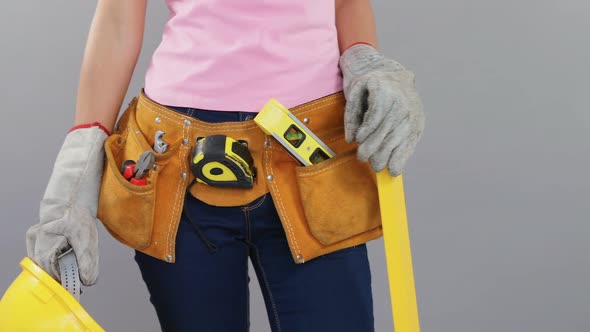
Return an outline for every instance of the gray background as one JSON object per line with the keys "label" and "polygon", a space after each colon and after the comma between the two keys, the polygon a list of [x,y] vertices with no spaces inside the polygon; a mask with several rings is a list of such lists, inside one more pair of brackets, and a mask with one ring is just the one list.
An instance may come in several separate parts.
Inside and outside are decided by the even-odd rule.
{"label": "gray background", "polygon": [[[427,116],[427,126],[423,140],[407,168],[405,178],[417,289],[423,331],[451,332],[524,331],[590,331],[590,271],[588,207],[590,117],[588,103],[590,3],[580,0],[475,1],[471,0],[374,1],[382,50],[415,71]],[[39,202],[64,135],[72,123],[80,65],[95,1],[48,1],[2,1],[0,27],[1,46],[0,77],[2,162],[0,166],[0,264],[0,292],[5,290],[20,270],[18,263],[25,254],[24,231],[36,221]],[[108,331],[158,331],[157,321],[130,250],[101,233],[101,273],[99,285],[87,289],[82,303]],[[370,242],[377,331],[389,331],[392,324],[382,240]],[[158,44],[167,13],[162,1],[150,1],[144,47],[125,103],[139,91],[151,53]],[[252,294],[252,331],[270,331],[257,285]]]}

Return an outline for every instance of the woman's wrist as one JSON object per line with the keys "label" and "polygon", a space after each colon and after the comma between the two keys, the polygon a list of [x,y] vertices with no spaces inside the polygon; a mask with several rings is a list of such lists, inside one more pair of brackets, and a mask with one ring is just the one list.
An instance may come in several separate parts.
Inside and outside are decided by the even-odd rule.
{"label": "woman's wrist", "polygon": [[376,47],[372,44],[368,42],[363,41],[360,41],[356,42],[352,44],[347,47],[346,48],[343,52],[347,50],[353,46],[361,44],[367,45],[372,47],[374,48]]}

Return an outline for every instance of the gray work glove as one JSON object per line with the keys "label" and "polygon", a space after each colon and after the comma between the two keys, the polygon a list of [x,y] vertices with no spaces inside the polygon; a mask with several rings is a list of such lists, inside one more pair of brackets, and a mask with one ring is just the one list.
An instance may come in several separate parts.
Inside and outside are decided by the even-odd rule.
{"label": "gray work glove", "polygon": [[52,174],[40,205],[40,223],[29,228],[26,234],[26,243],[28,256],[58,281],[60,277],[57,257],[71,247],[75,254],[79,268],[80,279],[84,285],[89,286],[97,281],[99,260],[98,249],[97,212],[98,198],[104,161],[104,141],[108,137],[105,131],[97,126],[87,128],[79,128],[68,133],[55,162]]}
{"label": "gray work glove", "polygon": [[348,48],[340,57],[340,65],[343,75],[343,85],[346,102],[344,121],[345,125],[345,137],[348,143],[355,142],[359,143],[358,152],[358,159],[362,161],[368,161],[375,171],[380,171],[387,167],[392,176],[400,175],[407,160],[412,154],[422,134],[424,123],[424,116],[422,110],[422,104],[415,88],[414,74],[394,60],[387,58],[369,45],[359,44]]}

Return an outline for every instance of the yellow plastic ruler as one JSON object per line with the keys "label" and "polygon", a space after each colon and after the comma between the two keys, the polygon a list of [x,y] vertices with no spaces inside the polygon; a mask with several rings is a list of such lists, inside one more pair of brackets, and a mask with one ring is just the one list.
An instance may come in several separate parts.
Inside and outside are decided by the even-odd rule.
{"label": "yellow plastic ruler", "polygon": [[386,257],[394,326],[396,332],[420,332],[418,311],[415,288],[411,249],[406,210],[402,176],[392,177],[386,169],[377,173],[377,181]]}

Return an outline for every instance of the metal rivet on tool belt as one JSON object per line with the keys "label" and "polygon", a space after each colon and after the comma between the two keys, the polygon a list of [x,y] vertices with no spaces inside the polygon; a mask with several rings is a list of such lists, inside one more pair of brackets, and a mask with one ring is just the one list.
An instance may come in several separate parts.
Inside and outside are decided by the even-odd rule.
{"label": "metal rivet on tool belt", "polygon": [[270,141],[265,141],[264,144],[265,147],[270,147],[271,144]]}
{"label": "metal rivet on tool belt", "polygon": [[190,126],[191,122],[188,120],[184,120],[184,125],[186,126]]}
{"label": "metal rivet on tool belt", "polygon": [[310,119],[308,118],[304,118],[303,121],[306,125],[307,124],[310,122]]}
{"label": "metal rivet on tool belt", "polygon": [[156,116],[155,121],[158,125],[161,121],[162,120],[158,117],[157,118]]}
{"label": "metal rivet on tool belt", "polygon": [[186,138],[183,139],[183,144],[186,145],[189,143],[189,140]]}
{"label": "metal rivet on tool belt", "polygon": [[173,256],[169,255],[166,257],[168,262],[172,262],[172,257]]}
{"label": "metal rivet on tool belt", "polygon": [[181,175],[181,176],[184,180],[185,178],[186,180],[187,174],[186,172],[182,172]]}
{"label": "metal rivet on tool belt", "polygon": [[267,178],[267,180],[271,181],[275,178],[271,175],[268,175]]}
{"label": "metal rivet on tool belt", "polygon": [[296,257],[298,261],[302,261],[303,259],[302,255],[300,254],[299,253]]}
{"label": "metal rivet on tool belt", "polygon": [[156,171],[158,170],[158,168],[157,164],[154,164],[153,166],[153,170]]}

